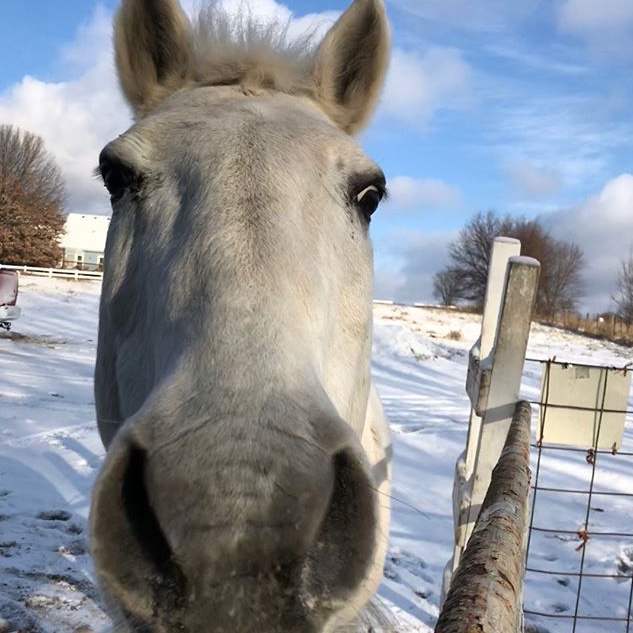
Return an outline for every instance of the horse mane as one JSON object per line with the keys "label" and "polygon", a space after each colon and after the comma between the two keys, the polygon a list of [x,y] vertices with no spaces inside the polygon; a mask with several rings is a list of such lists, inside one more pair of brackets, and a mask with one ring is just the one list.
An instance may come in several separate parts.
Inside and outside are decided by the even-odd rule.
{"label": "horse mane", "polygon": [[194,22],[192,32],[193,72],[196,84],[200,86],[223,85],[240,85],[246,90],[273,90],[289,94],[308,93],[313,91],[311,72],[316,50],[315,28],[295,37],[291,37],[289,31],[291,22],[276,18],[265,20],[257,17],[245,5],[241,5],[237,14],[230,15],[218,2],[212,2],[201,10]]}

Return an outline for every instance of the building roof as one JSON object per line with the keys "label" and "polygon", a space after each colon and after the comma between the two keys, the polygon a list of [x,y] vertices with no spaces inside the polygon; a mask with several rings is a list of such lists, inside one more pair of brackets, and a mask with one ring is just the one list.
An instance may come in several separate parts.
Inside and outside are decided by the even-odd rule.
{"label": "building roof", "polygon": [[60,240],[60,244],[62,248],[101,253],[104,252],[107,233],[110,221],[110,216],[94,215],[88,215],[75,213],[71,213],[67,215],[64,234]]}

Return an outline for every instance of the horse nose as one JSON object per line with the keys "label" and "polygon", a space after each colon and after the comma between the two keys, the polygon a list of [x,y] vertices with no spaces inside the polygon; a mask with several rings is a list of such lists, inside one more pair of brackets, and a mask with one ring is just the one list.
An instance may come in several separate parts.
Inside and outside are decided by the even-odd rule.
{"label": "horse nose", "polygon": [[[134,607],[132,611],[142,618],[139,604],[150,614],[157,603],[170,604],[203,595],[212,603],[218,584],[235,586],[235,595],[245,596],[254,578],[266,583],[268,594],[260,591],[250,597],[254,604],[267,595],[269,601],[285,605],[285,596],[318,595],[318,602],[344,601],[365,577],[375,546],[376,500],[370,472],[357,439],[340,419],[328,416],[311,435],[300,425],[294,436],[282,433],[283,443],[255,433],[251,438],[239,429],[217,429],[212,442],[193,433],[157,447],[143,445],[144,436],[126,428],[112,446],[94,491],[91,515],[93,556],[105,592]],[[216,614],[236,612],[230,592],[222,591],[222,603],[214,606]]]}

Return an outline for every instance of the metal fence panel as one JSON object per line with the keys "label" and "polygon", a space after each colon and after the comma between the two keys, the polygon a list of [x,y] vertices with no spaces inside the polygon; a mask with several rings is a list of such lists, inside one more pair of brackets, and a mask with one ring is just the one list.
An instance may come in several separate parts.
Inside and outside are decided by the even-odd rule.
{"label": "metal fence panel", "polygon": [[[532,504],[528,539],[525,584],[525,611],[528,633],[633,633],[633,438],[630,433],[615,437],[608,416],[618,420],[618,429],[633,412],[627,409],[631,370],[574,364],[574,373],[595,378],[584,383],[588,392],[567,400],[568,408],[563,408],[549,382],[553,375],[564,375],[573,366],[551,360],[543,362],[543,389],[539,403],[539,424],[533,443],[533,461]],[[550,421],[558,427],[567,426],[560,431],[550,432]],[[588,419],[592,423],[590,432],[583,426]],[[615,396],[608,395],[613,384]]]}

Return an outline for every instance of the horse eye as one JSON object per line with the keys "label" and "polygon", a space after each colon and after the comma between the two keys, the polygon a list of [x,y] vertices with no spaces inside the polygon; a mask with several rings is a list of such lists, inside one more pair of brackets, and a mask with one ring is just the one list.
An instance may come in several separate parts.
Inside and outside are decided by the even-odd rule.
{"label": "horse eye", "polygon": [[354,201],[357,207],[363,215],[367,222],[371,221],[371,217],[377,209],[384,196],[384,190],[375,185],[370,185],[355,196]]}
{"label": "horse eye", "polygon": [[118,200],[123,194],[132,184],[134,180],[134,174],[131,169],[119,163],[111,161],[102,161],[99,166],[99,170],[103,179],[105,186],[110,194],[112,203]]}

